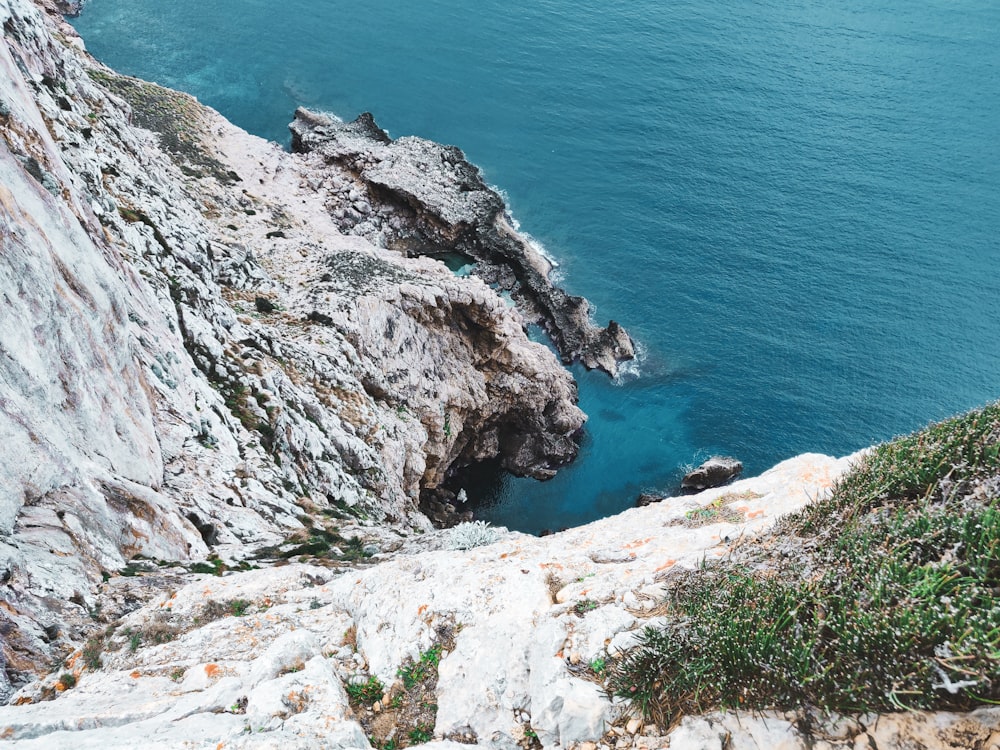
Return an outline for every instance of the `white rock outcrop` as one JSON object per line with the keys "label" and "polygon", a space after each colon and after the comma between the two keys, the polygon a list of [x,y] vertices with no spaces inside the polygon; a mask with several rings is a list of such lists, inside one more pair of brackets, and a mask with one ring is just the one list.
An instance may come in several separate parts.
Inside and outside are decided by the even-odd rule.
{"label": "white rock outcrop", "polygon": [[[673,498],[542,539],[496,530],[435,531],[417,507],[423,493],[440,487],[454,466],[495,456],[520,473],[547,476],[575,454],[575,436],[583,422],[572,380],[547,349],[526,339],[522,318],[480,280],[455,278],[441,263],[386,250],[393,219],[351,172],[322,157],[291,155],[237,129],[190,97],[116,74],[92,60],[49,0],[0,0],[0,290],[4,310],[0,330],[0,695],[0,741],[22,748],[253,748],[370,748],[374,722],[391,723],[397,706],[357,691],[375,678],[391,691],[417,663],[434,663],[433,691],[419,707],[434,725],[413,728],[429,750],[468,747],[654,748],[1000,748],[1000,712],[835,717],[723,714],[687,718],[665,737],[603,692],[599,679],[604,663],[665,617],[659,605],[674,573],[720,557],[829,489],[852,461],[810,454],[791,459],[762,475],[693,496]],[[303,549],[336,543],[345,547],[316,565],[289,561]],[[628,336],[618,328],[608,336],[623,352]],[[191,570],[212,551],[213,564]]]}
{"label": "white rock outcrop", "polygon": [[[697,567],[705,557],[724,557],[738,541],[755,537],[780,516],[823,494],[852,461],[809,454],[783,463],[761,476],[693,496],[674,498],[542,539],[513,533],[490,545],[464,551],[445,550],[402,554],[365,569],[336,571],[304,564],[200,578],[158,597],[126,617],[104,643],[100,669],[87,668],[78,654],[66,666],[77,675],[76,687],[53,693],[59,673],[23,689],[0,713],[3,736],[26,748],[123,748],[138,742],[148,748],[368,747],[368,740],[342,688],[358,675],[374,675],[390,686],[407,659],[417,659],[446,631],[452,644],[439,663],[433,748],[450,746],[446,738],[474,736],[477,744],[494,748],[526,747],[533,735],[545,747],[667,747],[685,750],[740,748],[990,748],[1000,735],[1000,712],[992,708],[966,715],[914,713],[896,716],[812,719],[813,732],[798,714],[720,714],[687,718],[666,737],[626,715],[626,705],[609,699],[596,683],[592,665],[614,654],[626,637],[658,621],[657,605],[673,571]],[[174,627],[173,641],[130,648],[126,633],[149,633]],[[686,520],[693,509],[728,507],[725,520],[692,528]],[[247,612],[202,623],[212,603],[241,601]],[[421,535],[421,545],[432,546],[449,532]]]}
{"label": "white rock outcrop", "polygon": [[8,604],[4,664],[17,681],[87,632],[94,584],[137,554],[159,559],[190,559],[280,541],[302,526],[302,515],[333,513],[381,525],[364,533],[391,543],[398,530],[431,528],[418,506],[422,492],[438,487],[454,466],[497,457],[514,472],[546,476],[575,455],[582,422],[573,380],[546,348],[528,340],[521,317],[480,280],[456,277],[437,261],[407,258],[340,231],[313,185],[318,181],[346,178],[239,130],[189,96],[115,74],[86,55],[81,41],[45,1],[1,0],[3,42],[0,46],[0,287],[5,305],[0,341],[0,431],[6,451],[0,466],[0,565]]}

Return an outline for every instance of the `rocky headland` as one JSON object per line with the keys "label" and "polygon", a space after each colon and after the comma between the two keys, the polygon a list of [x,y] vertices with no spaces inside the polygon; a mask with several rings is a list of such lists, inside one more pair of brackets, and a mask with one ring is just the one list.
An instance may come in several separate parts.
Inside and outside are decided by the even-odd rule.
{"label": "rocky headland", "polygon": [[[730,555],[785,514],[825,495],[854,460],[802,455],[757,478],[652,505],[542,539],[472,524],[437,530],[420,507],[434,501],[453,523],[441,495],[455,471],[491,459],[512,472],[544,479],[575,457],[584,420],[572,378],[548,348],[527,339],[526,323],[542,323],[564,359],[612,373],[633,349],[623,328],[595,326],[586,303],[549,283],[547,262],[506,222],[503,203],[458,150],[414,138],[389,139],[369,115],[347,124],[301,109],[294,117],[292,153],[245,133],[187,95],[118,74],[95,61],[51,0],[0,0],[0,290],[4,295],[0,339],[0,699],[0,742],[39,748],[393,748],[422,743],[435,750],[473,744],[491,747],[854,748],[1000,747],[998,712],[815,717],[810,711],[689,716],[674,728],[643,721],[601,687],[606,665],[667,616],[661,601],[675,574]],[[458,277],[436,258],[454,252],[475,261],[474,276]]]}
{"label": "rocky headland", "polygon": [[321,185],[327,205],[342,231],[366,237],[375,244],[395,250],[405,255],[445,256],[458,253],[476,262],[474,273],[497,288],[511,293],[526,320],[540,323],[549,334],[564,363],[579,361],[589,369],[601,369],[615,376],[620,362],[634,358],[634,347],[626,331],[613,320],[603,329],[591,321],[589,304],[584,298],[570,295],[549,281],[550,263],[510,225],[502,198],[485,184],[478,169],[467,161],[461,150],[412,136],[392,140],[368,112],[349,123],[299,108],[291,125],[293,152],[313,155],[330,169],[331,179]]}

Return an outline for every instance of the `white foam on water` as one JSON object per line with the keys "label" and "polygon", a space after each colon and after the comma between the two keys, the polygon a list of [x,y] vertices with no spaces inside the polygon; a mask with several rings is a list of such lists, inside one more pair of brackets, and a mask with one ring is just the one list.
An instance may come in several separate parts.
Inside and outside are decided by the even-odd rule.
{"label": "white foam on water", "polygon": [[628,382],[632,382],[639,379],[642,375],[642,366],[648,357],[648,349],[642,342],[634,341],[634,346],[635,354],[634,359],[620,363],[617,375],[613,379],[614,385],[621,386]]}
{"label": "white foam on water", "polygon": [[342,117],[335,113],[331,111],[319,109],[317,110],[310,110],[322,116],[327,117],[334,121],[338,123],[343,123],[345,122]]}
{"label": "white foam on water", "polygon": [[504,204],[504,216],[507,222],[515,232],[519,234],[530,247],[550,265],[550,280],[555,280],[551,275],[553,270],[560,266],[560,263],[548,252],[543,244],[528,233],[522,231],[520,222],[513,214],[510,208],[510,200],[509,195],[504,189],[494,185],[489,185],[489,188],[498,194],[501,198]]}

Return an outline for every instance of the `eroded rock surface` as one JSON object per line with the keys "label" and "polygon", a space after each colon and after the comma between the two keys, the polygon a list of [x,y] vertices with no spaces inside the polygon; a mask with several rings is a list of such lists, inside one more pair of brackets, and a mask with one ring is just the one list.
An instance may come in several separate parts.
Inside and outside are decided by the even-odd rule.
{"label": "eroded rock surface", "polygon": [[[719,713],[686,718],[671,732],[642,722],[601,690],[600,673],[608,659],[631,646],[642,629],[663,622],[662,598],[674,575],[731,554],[735,546],[762,533],[778,518],[825,494],[853,460],[807,455],[786,461],[760,477],[644,508],[543,538],[500,532],[494,542],[465,551],[449,549],[456,529],[409,539],[398,552],[362,569],[335,570],[302,564],[192,579],[159,595],[125,617],[91,649],[72,655],[64,668],[16,693],[13,705],[0,708],[0,724],[19,747],[54,749],[150,747],[297,748],[370,748],[361,716],[395,722],[393,701],[377,701],[377,710],[351,700],[345,691],[374,677],[397,696],[408,664],[418,663],[447,632],[448,648],[438,653],[434,720],[427,732],[430,750],[457,750],[456,739],[491,748],[667,748],[674,750],[725,750],[733,748],[856,750],[995,748],[1000,737],[1000,711],[994,708],[963,714],[917,712],[885,716],[833,716],[807,712]],[[712,514],[717,521],[692,527],[686,520],[694,510],[724,508],[731,512]],[[142,577],[118,580],[121,586],[143,587]],[[66,671],[76,683],[66,687]]]}
{"label": "eroded rock surface", "polygon": [[412,255],[443,255],[460,253],[476,261],[475,274],[513,294],[526,316],[541,323],[551,336],[564,362],[580,361],[587,367],[617,374],[619,363],[634,358],[633,343],[623,328],[613,320],[603,329],[592,322],[587,300],[569,294],[549,281],[550,263],[513,229],[506,217],[502,197],[485,184],[479,171],[457,148],[414,137],[390,138],[367,112],[351,123],[299,108],[291,125],[293,150],[314,155],[331,169],[331,177],[324,185],[328,209],[343,230],[369,238],[375,243]]}
{"label": "eroded rock surface", "polygon": [[[386,687],[399,682],[399,667],[427,652],[447,629],[451,642],[437,669],[435,738],[475,737],[477,744],[497,748],[527,746],[533,734],[546,747],[627,740],[628,748],[647,739],[642,723],[632,727],[624,705],[604,695],[595,667],[630,645],[643,628],[661,623],[659,604],[673,574],[729,555],[736,541],[751,539],[780,517],[826,492],[851,461],[809,454],[786,462],[757,478],[644,508],[544,538],[501,532],[497,542],[465,551],[449,549],[456,529],[413,536],[393,555],[380,556],[364,568],[340,570],[297,564],[214,577],[203,576],[160,594],[120,621],[98,650],[99,668],[87,667],[84,652],[71,657],[66,667],[78,676],[76,687],[59,691],[60,670],[14,696],[25,705],[0,708],[0,723],[27,747],[119,747],[140,734],[153,747],[182,747],[186,741],[228,747],[278,747],[293,741],[304,747],[358,747],[357,710],[349,710],[339,691],[357,675],[377,677]],[[693,509],[725,507],[733,512],[714,514],[718,521],[693,527],[685,521]],[[793,722],[780,718],[781,732],[796,733]],[[174,639],[157,645],[153,635],[166,632]],[[740,717],[748,732],[756,731],[750,717]],[[241,602],[241,616],[234,616],[231,602]],[[138,647],[130,648],[130,637],[139,633]]]}
{"label": "eroded rock surface", "polygon": [[275,544],[303,527],[303,518],[334,514],[384,540],[430,525],[417,508],[421,491],[439,486],[456,468],[494,458],[514,473],[546,478],[575,456],[583,416],[572,379],[546,347],[527,340],[524,319],[480,279],[455,277],[440,261],[409,257],[340,231],[315,187],[332,173],[243,132],[189,96],[113,73],[86,55],[82,42],[49,3],[2,0],[0,60],[0,281],[4,310],[0,339],[0,565],[3,581],[6,672],[16,685],[92,629],[93,585],[137,554],[160,559],[202,559],[211,551]]}

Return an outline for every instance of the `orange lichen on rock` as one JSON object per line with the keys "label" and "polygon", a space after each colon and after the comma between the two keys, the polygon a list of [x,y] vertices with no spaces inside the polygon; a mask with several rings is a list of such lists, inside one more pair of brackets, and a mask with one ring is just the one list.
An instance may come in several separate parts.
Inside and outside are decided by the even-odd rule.
{"label": "orange lichen on rock", "polygon": [[632,542],[624,544],[624,549],[631,550],[645,545],[652,541],[652,537],[641,540],[636,540]]}

